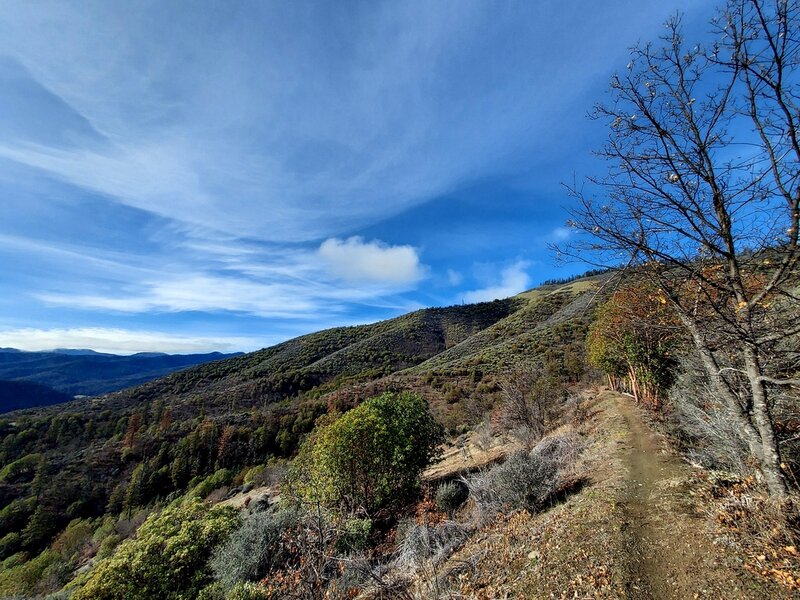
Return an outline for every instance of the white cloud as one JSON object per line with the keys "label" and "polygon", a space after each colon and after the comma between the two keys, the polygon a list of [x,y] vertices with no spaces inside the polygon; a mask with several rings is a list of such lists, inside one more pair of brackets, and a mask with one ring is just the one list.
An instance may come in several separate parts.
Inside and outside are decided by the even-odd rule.
{"label": "white cloud", "polygon": [[90,348],[99,352],[127,355],[142,352],[163,352],[173,354],[203,353],[216,351],[227,352],[253,350],[270,345],[279,340],[242,337],[198,337],[170,334],[159,332],[113,328],[88,328],[43,329],[27,328],[0,331],[0,347],[13,347],[21,350],[36,351],[51,350],[57,348]]}
{"label": "white cloud", "polygon": [[571,237],[574,232],[574,230],[568,227],[562,227],[564,226],[553,229],[550,233],[549,238],[555,241],[564,241]]}
{"label": "white cloud", "polygon": [[[65,306],[73,309],[102,311],[132,314],[183,312],[189,311],[242,313],[267,318],[302,320],[328,319],[343,314],[353,303],[395,310],[411,310],[409,300],[397,297],[396,293],[407,290],[427,271],[420,263],[415,249],[409,246],[389,246],[377,241],[366,243],[354,238],[346,241],[330,240],[317,250],[255,245],[233,241],[216,248],[212,239],[206,246],[202,263],[181,260],[181,240],[176,243],[172,263],[161,269],[137,272],[135,278],[115,277],[115,273],[130,274],[124,262],[108,261],[101,263],[103,275],[109,280],[98,280],[95,286],[85,286],[82,291],[63,291],[64,287],[57,284],[31,294],[38,300],[52,306]],[[96,260],[86,249],[66,251],[57,246],[26,244],[25,248],[48,256],[54,254],[60,259],[63,252],[75,268],[97,269]],[[190,239],[187,243],[193,246],[204,242],[200,239]]]}
{"label": "white cloud", "polygon": [[366,242],[361,237],[351,237],[346,240],[332,238],[322,242],[317,254],[325,263],[333,276],[350,282],[374,282],[399,285],[403,286],[415,283],[425,277],[426,269],[420,262],[417,249],[407,245],[391,246],[377,240]]}
{"label": "white cloud", "polygon": [[447,275],[450,285],[455,286],[460,285],[463,281],[463,275],[458,271],[451,269],[447,269]]}
{"label": "white cloud", "polygon": [[606,68],[614,50],[624,50],[626,40],[642,34],[644,24],[660,23],[664,8],[630,11],[630,0],[583,19],[581,2],[519,3],[496,9],[482,3],[367,3],[346,18],[331,18],[334,8],[309,11],[292,3],[243,2],[237,11],[224,11],[225,28],[219,26],[220,15],[214,10],[185,11],[168,3],[16,2],[0,5],[0,53],[19,63],[42,90],[46,90],[64,110],[32,115],[29,121],[60,132],[67,116],[78,116],[98,135],[66,144],[37,142],[37,137],[4,140],[0,155],[44,171],[52,177],[104,194],[110,199],[169,218],[270,241],[306,241],[345,234],[503,168],[508,154],[535,156],[567,136],[560,118]]}
{"label": "white cloud", "polygon": [[519,293],[527,289],[530,285],[530,278],[524,270],[529,264],[522,260],[504,269],[500,275],[500,283],[483,288],[464,293],[464,300],[469,303],[490,301],[509,297]]}
{"label": "white cloud", "polygon": [[319,306],[306,294],[302,295],[297,287],[280,283],[260,283],[232,277],[218,277],[200,274],[145,283],[142,290],[121,295],[95,294],[42,293],[36,296],[47,304],[129,313],[200,311],[220,311],[241,312],[266,317],[288,318],[305,317]]}
{"label": "white cloud", "polygon": [[[199,186],[198,175],[185,160],[189,152],[183,145],[162,141],[156,144],[145,144],[138,147],[103,149],[103,153],[93,150],[65,150],[28,144],[23,147],[0,145],[0,156],[33,167],[41,169],[70,183],[121,199],[131,206],[173,218],[186,218],[192,222],[192,209],[204,208],[209,203],[206,195]],[[205,218],[214,218],[214,214],[207,214]]]}

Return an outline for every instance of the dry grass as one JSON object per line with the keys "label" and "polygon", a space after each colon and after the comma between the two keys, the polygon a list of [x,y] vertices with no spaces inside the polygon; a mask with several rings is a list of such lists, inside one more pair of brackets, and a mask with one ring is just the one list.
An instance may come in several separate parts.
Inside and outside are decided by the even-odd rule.
{"label": "dry grass", "polygon": [[487,438],[479,433],[472,433],[465,436],[459,441],[446,445],[443,449],[441,460],[427,468],[424,472],[422,477],[424,481],[432,482],[445,479],[451,479],[459,475],[480,469],[503,460],[506,456],[519,448],[521,444],[502,435],[494,435]]}

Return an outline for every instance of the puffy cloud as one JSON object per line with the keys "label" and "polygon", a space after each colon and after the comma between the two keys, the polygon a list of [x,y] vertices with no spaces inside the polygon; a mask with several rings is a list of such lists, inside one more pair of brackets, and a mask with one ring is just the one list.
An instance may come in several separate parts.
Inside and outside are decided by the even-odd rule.
{"label": "puffy cloud", "polygon": [[530,286],[530,278],[524,270],[529,264],[522,260],[504,269],[501,273],[500,282],[496,284],[483,288],[464,293],[464,300],[469,303],[491,301],[497,299],[502,299],[514,295],[523,291]]}
{"label": "puffy cloud", "polygon": [[40,329],[26,328],[0,331],[0,347],[13,347],[21,350],[36,351],[51,350],[57,348],[90,348],[96,351],[123,355],[153,351],[185,354],[217,351],[228,352],[257,349],[272,344],[275,340],[258,339],[243,337],[196,337],[158,332],[112,328],[87,327],[83,328]]}
{"label": "puffy cloud", "polygon": [[417,249],[408,245],[391,246],[377,240],[366,242],[361,237],[351,237],[345,240],[334,238],[324,241],[317,252],[334,277],[354,282],[371,282],[402,286],[413,284],[425,277],[426,269],[420,262]]}

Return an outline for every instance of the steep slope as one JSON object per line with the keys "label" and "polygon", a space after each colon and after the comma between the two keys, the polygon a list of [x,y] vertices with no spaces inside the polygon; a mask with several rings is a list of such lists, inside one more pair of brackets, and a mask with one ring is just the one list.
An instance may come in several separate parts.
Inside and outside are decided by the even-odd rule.
{"label": "steep slope", "polygon": [[[415,371],[446,371],[463,370],[465,366],[485,368],[489,370],[500,370],[515,367],[520,359],[527,361],[542,359],[546,344],[554,345],[554,336],[564,333],[560,329],[585,326],[589,322],[591,315],[590,306],[597,302],[597,295],[606,277],[596,276],[565,284],[544,286],[518,295],[517,300],[524,300],[525,304],[519,311],[418,366]],[[574,337],[583,339],[579,334]]]}
{"label": "steep slope", "polygon": [[375,380],[421,363],[459,344],[481,331],[508,318],[527,305],[527,299],[512,298],[479,304],[425,309],[375,324],[331,329],[299,337],[266,349],[227,360],[192,368],[109,398],[105,403],[114,406],[128,405],[159,399],[169,400],[175,410],[194,411],[193,404],[198,395],[203,395],[205,410],[211,413],[229,410],[232,405],[239,410],[252,407],[262,407],[314,391],[315,396],[359,382]]}

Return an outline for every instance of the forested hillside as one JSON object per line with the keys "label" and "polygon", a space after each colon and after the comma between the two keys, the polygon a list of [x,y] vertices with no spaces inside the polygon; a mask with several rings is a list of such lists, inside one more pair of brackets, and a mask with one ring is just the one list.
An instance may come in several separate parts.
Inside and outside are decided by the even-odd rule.
{"label": "forested hillside", "polygon": [[[322,414],[345,409],[386,390],[409,389],[427,399],[435,416],[453,435],[478,423],[500,398],[500,383],[514,370],[544,369],[558,380],[577,381],[584,371],[582,344],[603,275],[564,285],[553,285],[503,301],[424,310],[372,325],[332,329],[298,338],[260,351],[190,368],[132,389],[97,398],[78,400],[54,409],[44,408],[10,414],[0,422],[2,441],[2,519],[0,523],[0,550],[5,558],[22,551],[33,557],[48,546],[70,521],[133,523],[155,503],[167,501],[190,489],[203,489],[201,496],[221,486],[240,485],[245,474],[256,467],[281,470],[281,462],[295,453],[301,438]],[[104,542],[108,545],[119,539],[119,532]],[[19,576],[16,567],[6,577]]]}
{"label": "forested hillside", "polygon": [[[533,516],[558,499],[577,493],[596,512],[593,496],[580,491],[593,477],[578,464],[597,462],[605,438],[591,428],[611,427],[592,413],[578,384],[603,381],[632,394],[690,459],[719,475],[694,493],[727,496],[726,485],[753,485],[745,449],[720,408],[697,394],[702,379],[686,339],[672,327],[668,311],[642,275],[606,273],[534,289],[504,301],[424,310],[372,325],[326,330],[248,354],[195,367],[128,390],[61,406],[10,413],[1,422],[0,593],[44,594],[62,588],[80,598],[153,597],[158,586],[177,585],[176,592],[213,598],[290,597],[294,578],[303,580],[300,590],[325,589],[336,597],[348,597],[347,577],[384,595],[412,560],[417,577],[401,585],[422,587],[416,597],[428,597],[433,586],[453,584],[424,579],[431,560],[453,561],[459,547],[482,552],[473,535],[506,511],[523,509]],[[180,565],[162,564],[146,593],[129,589],[136,560],[155,566],[154,548],[186,543],[201,530],[209,531],[208,545],[191,550],[193,578],[176,580]],[[775,416],[788,470],[799,465],[795,396],[776,397]],[[403,544],[420,544],[422,534],[440,555],[419,555],[408,546],[394,560],[381,549],[399,534],[394,529],[420,511],[439,526],[406,532]],[[791,529],[773,541],[743,553],[793,545]],[[363,562],[342,581],[336,574],[355,551]],[[595,581],[612,598],[621,579]],[[312,505],[325,509],[323,522],[306,512]],[[794,573],[789,554],[779,572]],[[609,546],[608,564],[623,559]],[[444,460],[421,477],[444,449]],[[635,576],[657,577],[642,565]],[[708,511],[728,511],[703,500]],[[265,587],[252,583],[271,572]],[[203,556],[216,547],[212,563]]]}

